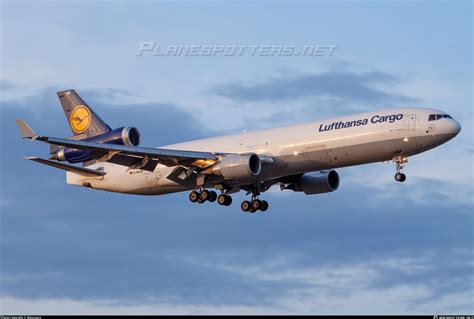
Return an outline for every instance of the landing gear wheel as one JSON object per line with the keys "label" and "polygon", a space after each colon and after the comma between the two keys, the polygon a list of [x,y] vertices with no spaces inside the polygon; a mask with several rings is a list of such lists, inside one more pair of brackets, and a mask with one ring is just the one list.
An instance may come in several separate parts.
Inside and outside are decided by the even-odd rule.
{"label": "landing gear wheel", "polygon": [[267,201],[263,200],[261,202],[260,209],[263,213],[264,212],[269,208],[269,205]]}
{"label": "landing gear wheel", "polygon": [[224,194],[222,194],[218,196],[217,201],[219,205],[225,205],[226,199],[226,195]]}
{"label": "landing gear wheel", "polygon": [[261,201],[257,199],[254,199],[252,202],[252,209],[255,211],[259,209],[260,209],[261,205]]}
{"label": "landing gear wheel", "polygon": [[395,176],[395,180],[399,182],[404,182],[406,179],[406,175],[402,173],[396,173]]}
{"label": "landing gear wheel", "polygon": [[251,204],[250,202],[245,200],[245,202],[244,200],[241,204],[241,209],[245,212],[249,212],[251,208]]}
{"label": "landing gear wheel", "polygon": [[193,192],[190,192],[189,196],[189,200],[192,202],[197,202],[199,199],[199,193],[195,191],[191,191]]}
{"label": "landing gear wheel", "polygon": [[199,199],[203,202],[207,201],[208,200],[210,196],[210,192],[207,190],[203,190],[199,195]]}
{"label": "landing gear wheel", "polygon": [[214,191],[210,191],[209,194],[209,199],[207,199],[211,202],[215,202],[217,198],[217,193]]}
{"label": "landing gear wheel", "polygon": [[250,208],[251,209],[247,212],[251,213],[255,213],[256,211],[256,209]]}
{"label": "landing gear wheel", "polygon": [[227,206],[231,205],[232,201],[232,197],[228,195],[222,194],[218,196],[217,199],[218,204],[221,205]]}
{"label": "landing gear wheel", "polygon": [[230,206],[232,203],[232,197],[228,195],[226,195],[226,201],[224,205],[226,206]]}

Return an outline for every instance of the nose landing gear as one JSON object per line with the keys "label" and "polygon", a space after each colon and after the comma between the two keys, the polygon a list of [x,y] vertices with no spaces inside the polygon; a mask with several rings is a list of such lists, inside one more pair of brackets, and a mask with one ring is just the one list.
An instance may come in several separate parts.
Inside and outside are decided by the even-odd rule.
{"label": "nose landing gear", "polygon": [[394,177],[397,182],[404,182],[406,179],[406,175],[402,173],[401,174],[401,170],[404,166],[402,165],[408,162],[408,161],[407,157],[399,156],[397,156],[393,158],[393,160],[395,163],[397,172]]}

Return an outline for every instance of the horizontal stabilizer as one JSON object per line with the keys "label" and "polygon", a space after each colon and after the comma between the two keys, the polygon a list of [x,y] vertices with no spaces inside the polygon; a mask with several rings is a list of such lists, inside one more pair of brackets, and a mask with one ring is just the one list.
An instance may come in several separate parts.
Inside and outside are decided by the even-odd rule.
{"label": "horizontal stabilizer", "polygon": [[64,170],[87,176],[103,176],[107,173],[104,172],[77,166],[61,163],[40,158],[36,157],[25,157],[25,159],[31,160],[37,162],[50,166]]}
{"label": "horizontal stabilizer", "polygon": [[17,119],[16,122],[16,123],[20,130],[21,134],[23,138],[34,139],[36,139],[38,136],[28,125],[25,121],[21,119]]}

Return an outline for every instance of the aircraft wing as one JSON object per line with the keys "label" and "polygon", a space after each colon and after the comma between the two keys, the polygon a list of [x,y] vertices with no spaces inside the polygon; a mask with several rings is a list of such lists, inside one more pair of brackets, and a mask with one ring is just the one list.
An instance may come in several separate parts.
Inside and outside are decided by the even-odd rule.
{"label": "aircraft wing", "polygon": [[101,151],[105,154],[111,154],[112,156],[116,154],[128,155],[136,157],[155,159],[161,163],[168,166],[183,165],[189,166],[190,165],[197,161],[209,161],[209,164],[214,163],[218,159],[214,154],[207,152],[186,151],[155,148],[141,147],[99,143],[82,141],[78,141],[60,138],[40,136],[36,139],[51,144],[69,147],[75,149]]}
{"label": "aircraft wing", "polygon": [[[20,128],[23,138],[42,141],[46,143],[82,150],[92,150],[96,155],[97,159],[105,156],[113,162],[113,156],[128,157],[136,161],[141,161],[144,167],[149,160],[154,160],[164,165],[171,166],[181,165],[191,167],[206,167],[214,164],[219,159],[214,153],[206,152],[192,151],[142,147],[111,144],[105,144],[93,142],[60,138],[37,135],[23,120],[17,120],[17,123]],[[125,166],[129,166],[130,161],[117,161],[127,163]]]}

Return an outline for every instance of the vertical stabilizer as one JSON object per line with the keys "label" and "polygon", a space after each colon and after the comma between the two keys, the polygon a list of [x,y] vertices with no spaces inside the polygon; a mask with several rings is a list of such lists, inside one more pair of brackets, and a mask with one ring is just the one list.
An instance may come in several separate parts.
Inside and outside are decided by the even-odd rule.
{"label": "vertical stabilizer", "polygon": [[86,138],[109,132],[111,129],[87,104],[73,89],[57,92],[57,93],[70,127],[75,136],[80,135],[84,138]]}

